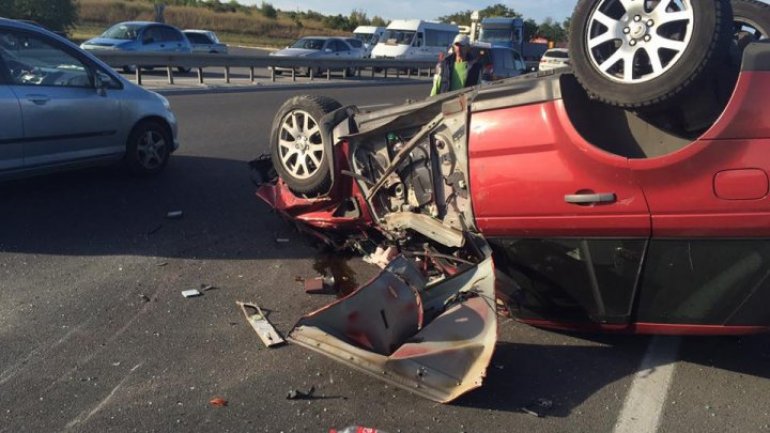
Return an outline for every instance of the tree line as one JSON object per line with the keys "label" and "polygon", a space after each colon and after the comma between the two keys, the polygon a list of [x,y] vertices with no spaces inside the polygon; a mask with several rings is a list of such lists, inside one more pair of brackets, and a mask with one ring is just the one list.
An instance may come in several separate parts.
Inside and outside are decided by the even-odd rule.
{"label": "tree line", "polygon": [[[360,25],[387,26],[388,21],[380,16],[369,17],[365,11],[356,8],[348,15],[325,15],[311,10],[303,11],[279,11],[271,3],[263,1],[258,5],[244,5],[235,0],[224,2],[220,0],[143,0],[149,3],[160,3],[180,6],[201,7],[224,13],[231,12],[242,12],[247,14],[258,13],[270,19],[277,19],[280,13],[292,20],[297,26],[302,27],[302,20],[313,20],[322,22],[328,28],[345,31],[352,31]],[[0,0],[0,16],[20,19],[33,20],[52,30],[65,30],[77,22],[77,4],[75,0]],[[557,42],[566,41],[569,28],[569,18],[560,23],[547,17],[543,22],[539,24],[532,19],[524,19],[524,36],[527,40],[540,36]],[[503,4],[498,3],[480,10],[481,17],[522,17],[519,13]],[[439,17],[438,21],[470,26],[472,10],[467,10]]]}

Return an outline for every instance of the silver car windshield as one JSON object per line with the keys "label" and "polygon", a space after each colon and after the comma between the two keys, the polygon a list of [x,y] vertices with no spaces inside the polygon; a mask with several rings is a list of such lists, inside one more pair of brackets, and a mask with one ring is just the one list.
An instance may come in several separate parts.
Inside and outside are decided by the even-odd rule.
{"label": "silver car windshield", "polygon": [[104,32],[100,37],[111,39],[130,40],[134,40],[137,38],[137,34],[142,26],[138,25],[117,24],[113,26]]}
{"label": "silver car windshield", "polygon": [[325,40],[324,39],[304,38],[297,41],[291,48],[309,49],[316,50],[320,50],[323,48]]}

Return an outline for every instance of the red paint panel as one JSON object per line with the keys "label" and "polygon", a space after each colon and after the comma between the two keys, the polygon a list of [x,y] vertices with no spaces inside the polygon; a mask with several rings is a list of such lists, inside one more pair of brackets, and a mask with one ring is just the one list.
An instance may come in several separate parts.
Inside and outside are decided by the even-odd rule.
{"label": "red paint panel", "polygon": [[576,332],[629,334],[650,335],[710,336],[731,336],[760,334],[770,332],[770,327],[764,326],[734,326],[687,324],[638,323],[626,325],[617,325],[594,323],[581,323],[563,322],[534,319],[517,319],[521,322],[536,327],[554,330]]}
{"label": "red paint panel", "polygon": [[726,200],[756,200],[764,198],[768,192],[768,178],[765,171],[758,169],[738,169],[736,170],[726,170],[716,174],[714,180],[714,192],[718,198]]}
{"label": "red paint panel", "polygon": [[770,116],[767,116],[767,104],[770,99],[770,72],[762,71],[755,72],[742,72],[739,78],[731,99],[721,117],[715,124],[702,138],[703,140],[753,138],[770,138]]}
{"label": "red paint panel", "polygon": [[770,139],[753,139],[749,140],[700,140],[675,153],[657,158],[629,161],[638,182],[642,187],[652,216],[653,237],[705,237],[710,236],[727,237],[770,236],[770,198],[765,194],[762,198],[754,200],[726,200],[718,198],[715,192],[715,176],[722,172],[749,168],[766,172],[770,169]]}
{"label": "red paint panel", "polygon": [[[469,145],[472,201],[478,227],[487,236],[648,236],[650,232],[649,214],[641,189],[636,185],[626,159],[603,151],[587,143],[572,127],[561,100],[476,113],[471,118]],[[579,205],[565,202],[565,196],[578,193],[614,193],[617,199],[614,203]]]}

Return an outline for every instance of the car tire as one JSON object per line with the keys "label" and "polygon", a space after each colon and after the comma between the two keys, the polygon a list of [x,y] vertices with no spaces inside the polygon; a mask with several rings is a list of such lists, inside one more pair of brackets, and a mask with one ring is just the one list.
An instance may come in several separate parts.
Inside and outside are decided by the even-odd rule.
{"label": "car tire", "polygon": [[770,5],[756,0],[732,0],[733,16],[735,35],[740,44],[741,40],[746,43],[770,37]]}
{"label": "car tire", "polygon": [[151,175],[159,173],[167,165],[172,149],[173,140],[168,129],[163,123],[153,120],[146,120],[139,123],[134,127],[129,135],[126,147],[126,154],[124,160],[126,165],[131,172],[136,175],[143,176]]}
{"label": "car tire", "polygon": [[294,193],[313,196],[326,192],[331,184],[330,166],[327,150],[332,147],[326,142],[328,134],[320,119],[341,107],[339,102],[331,98],[319,96],[301,95],[287,100],[277,112],[273,122],[270,138],[271,157],[276,171],[280,177]]}
{"label": "car tire", "polygon": [[[733,37],[732,11],[729,0],[687,0],[652,2],[653,5],[666,4],[669,10],[657,10],[646,1],[632,3],[639,8],[627,12],[619,0],[580,0],[575,8],[571,21],[569,49],[575,76],[591,97],[611,105],[627,108],[656,107],[669,104],[696,87],[700,78],[709,75],[724,58]],[[632,21],[625,21],[624,17],[633,15]],[[625,63],[633,63],[633,68],[626,68]]]}

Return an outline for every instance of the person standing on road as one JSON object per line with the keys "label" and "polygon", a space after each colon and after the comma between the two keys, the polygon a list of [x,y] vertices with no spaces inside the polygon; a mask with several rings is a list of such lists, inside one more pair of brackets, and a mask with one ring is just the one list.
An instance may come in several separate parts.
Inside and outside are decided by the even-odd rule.
{"label": "person standing on road", "polygon": [[471,52],[470,41],[468,35],[458,34],[454,39],[452,47],[453,52],[438,63],[434,77],[433,87],[431,91],[431,96],[472,86],[478,84],[481,70],[481,66],[473,56]]}

